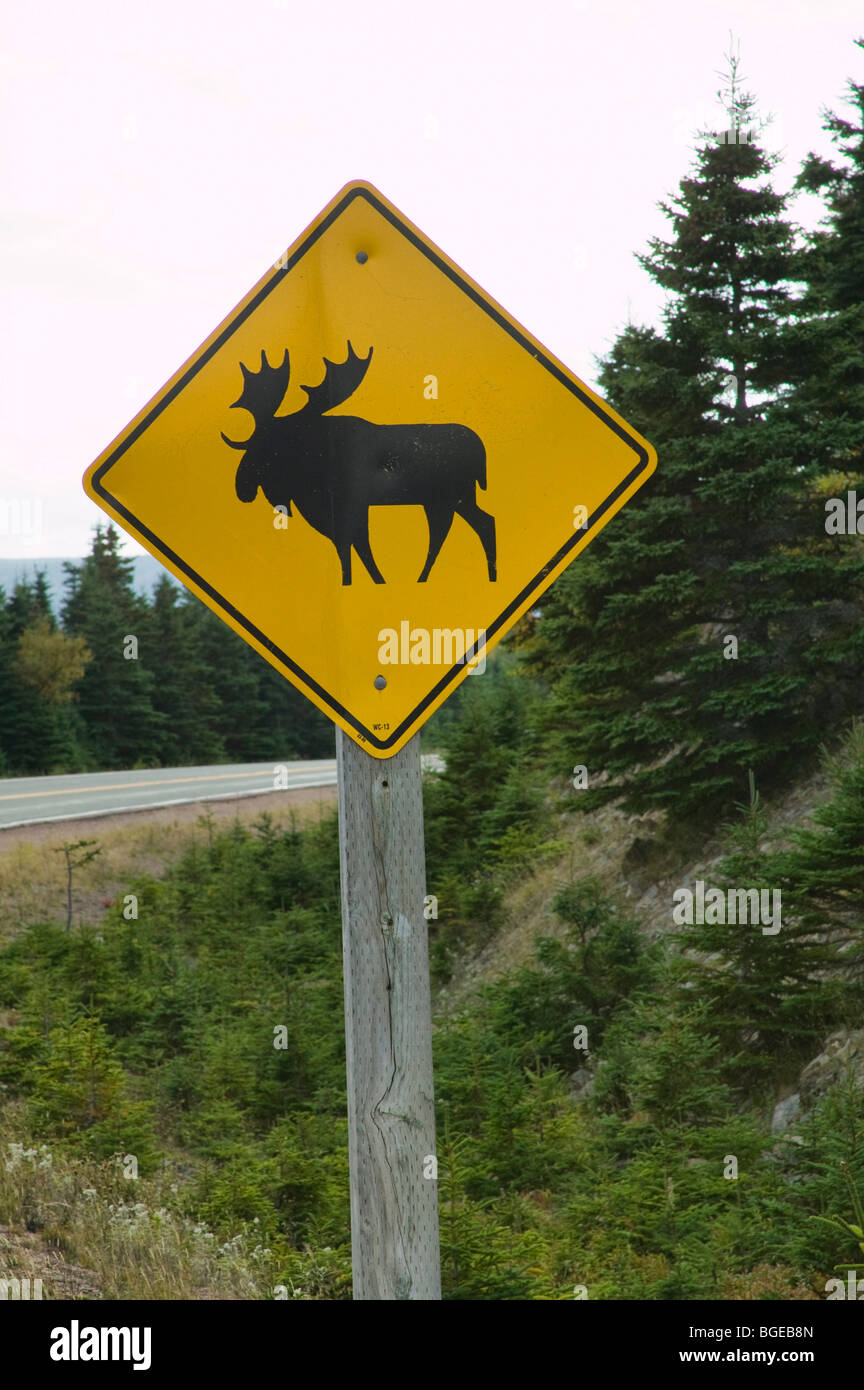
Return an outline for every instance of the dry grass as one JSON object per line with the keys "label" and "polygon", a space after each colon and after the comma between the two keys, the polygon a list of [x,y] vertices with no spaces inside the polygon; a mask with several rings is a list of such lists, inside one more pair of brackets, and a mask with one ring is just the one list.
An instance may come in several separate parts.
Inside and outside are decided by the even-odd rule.
{"label": "dry grass", "polygon": [[276,1276],[274,1257],[251,1226],[222,1243],[212,1232],[176,1212],[177,1183],[169,1166],[154,1179],[127,1179],[119,1162],[69,1159],[28,1138],[22,1105],[8,1104],[0,1112],[0,1223],[0,1278],[42,1279],[42,1299],[202,1300],[207,1299],[273,1299]]}
{"label": "dry grass", "polygon": [[[711,871],[728,847],[722,825],[706,837],[681,829],[675,837],[665,833],[662,814],[628,815],[612,804],[587,813],[562,814],[555,832],[556,840],[568,842],[565,852],[539,862],[534,872],[514,884],[505,895],[505,925],[480,951],[461,957],[451,982],[436,995],[436,1009],[445,1014],[457,1012],[478,983],[485,983],[532,959],[534,939],[539,935],[563,937],[563,926],[550,907],[559,888],[574,880],[593,876],[613,898],[622,899],[648,937],[656,937],[672,927],[673,890],[710,877]],[[807,822],[816,806],[831,794],[831,781],[822,768],[765,804],[768,821],[765,847],[777,848],[788,842],[789,829]]]}
{"label": "dry grass", "polygon": [[174,808],[48,824],[0,832],[0,941],[6,940],[27,924],[42,921],[66,921],[66,871],[62,845],[84,839],[96,841],[102,853],[75,873],[73,892],[73,923],[94,922],[117,896],[127,891],[129,882],[142,873],[160,874],[196,844],[208,838],[207,818],[212,818],[213,828],[235,820],[249,826],[266,811],[277,827],[287,825],[293,814],[299,822],[317,817],[335,803],[336,787],[290,790],[232,801],[193,804]]}

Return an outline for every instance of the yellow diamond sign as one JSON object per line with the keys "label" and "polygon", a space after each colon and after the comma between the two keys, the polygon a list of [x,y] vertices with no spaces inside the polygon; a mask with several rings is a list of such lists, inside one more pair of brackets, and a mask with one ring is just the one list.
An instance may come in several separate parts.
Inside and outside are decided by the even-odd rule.
{"label": "yellow diamond sign", "polygon": [[368,183],[347,185],[88,471],[83,482],[90,497],[368,752],[383,759],[397,752],[463,679],[482,672],[486,654],[646,480],[657,463],[652,447],[546,350]]}

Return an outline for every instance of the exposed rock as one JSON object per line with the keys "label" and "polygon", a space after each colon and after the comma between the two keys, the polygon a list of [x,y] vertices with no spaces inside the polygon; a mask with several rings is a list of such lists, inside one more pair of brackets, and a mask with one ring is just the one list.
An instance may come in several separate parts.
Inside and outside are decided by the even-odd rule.
{"label": "exposed rock", "polygon": [[643,836],[635,836],[622,858],[622,872],[627,881],[628,896],[640,897],[651,886],[656,877],[654,870],[658,848],[658,843],[656,839]]}
{"label": "exposed rock", "polygon": [[587,1099],[592,1093],[594,1088],[594,1073],[587,1068],[582,1067],[570,1075],[568,1084],[571,1092],[571,1100],[580,1101]]}
{"label": "exposed rock", "polygon": [[864,1086],[864,1028],[853,1031],[839,1030],[830,1036],[822,1052],[810,1062],[801,1074],[799,1086],[801,1101],[805,1108],[810,1108],[817,1099],[846,1074],[850,1072],[857,1083]]}
{"label": "exposed rock", "polygon": [[637,868],[645,866],[651,859],[652,852],[655,847],[655,841],[644,837],[636,837],[630,845],[623,858],[624,868]]}
{"label": "exposed rock", "polygon": [[771,1122],[771,1134],[783,1133],[797,1122],[801,1114],[801,1095],[796,1092],[777,1103],[774,1109]]}

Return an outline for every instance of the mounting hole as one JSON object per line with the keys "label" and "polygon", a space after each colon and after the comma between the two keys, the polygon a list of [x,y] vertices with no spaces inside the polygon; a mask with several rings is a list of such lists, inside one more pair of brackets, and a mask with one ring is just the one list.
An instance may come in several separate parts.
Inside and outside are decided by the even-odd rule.
{"label": "mounting hole", "polygon": [[385,689],[387,685],[386,678],[379,674],[375,679],[373,683],[376,689],[381,690]]}
{"label": "mounting hole", "polygon": [[387,779],[383,779],[381,784],[383,789],[384,788],[388,788],[389,784]]}
{"label": "mounting hole", "polygon": [[360,265],[365,264],[368,259],[368,254],[364,251],[357,251],[355,259]]}

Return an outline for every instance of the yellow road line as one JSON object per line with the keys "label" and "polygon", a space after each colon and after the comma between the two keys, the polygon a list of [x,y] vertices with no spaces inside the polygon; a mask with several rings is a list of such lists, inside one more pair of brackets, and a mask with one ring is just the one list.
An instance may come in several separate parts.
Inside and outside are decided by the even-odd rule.
{"label": "yellow road line", "polygon": [[30,799],[48,796],[94,794],[105,791],[153,786],[160,786],[180,783],[192,784],[212,780],[249,779],[261,776],[272,776],[272,772],[263,772],[259,773],[227,774],[188,778],[154,779],[132,783],[103,785],[98,787],[60,789],[56,790],[0,795],[0,802],[15,799]]}

